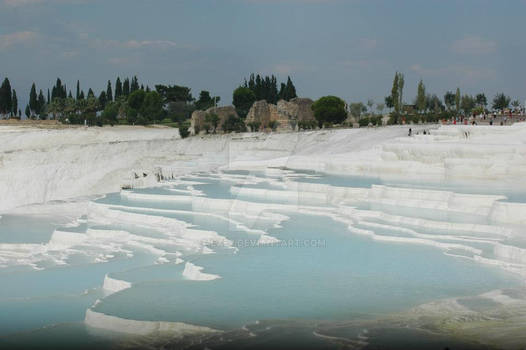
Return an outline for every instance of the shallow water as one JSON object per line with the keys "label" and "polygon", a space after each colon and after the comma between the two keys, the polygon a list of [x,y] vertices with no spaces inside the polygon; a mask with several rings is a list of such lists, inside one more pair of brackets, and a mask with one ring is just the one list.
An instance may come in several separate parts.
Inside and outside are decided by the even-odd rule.
{"label": "shallow water", "polygon": [[[356,233],[348,227],[360,230],[372,230],[377,237],[413,238],[414,233],[395,231],[404,224],[378,226],[382,219],[369,218],[350,223],[341,219],[334,204],[278,197],[271,191],[283,191],[285,182],[303,182],[364,189],[383,183],[374,178],[348,178],[276,169],[269,172],[231,172],[219,174],[198,174],[181,178],[163,187],[110,194],[94,203],[86,223],[74,228],[53,227],[53,219],[5,215],[0,221],[0,254],[5,266],[0,268],[0,277],[4,284],[0,292],[0,344],[37,345],[43,340],[70,345],[73,333],[76,344],[96,344],[101,347],[113,346],[123,340],[112,334],[83,325],[86,309],[128,320],[180,322],[233,332],[248,324],[267,320],[303,320],[310,322],[368,319],[402,311],[433,300],[477,295],[491,290],[522,286],[520,277],[497,267],[469,260],[475,253],[471,249],[479,249],[485,258],[493,258],[492,241],[472,241],[449,230],[442,232],[423,226],[414,229],[434,243],[458,243],[464,246],[444,249],[435,244],[410,244],[406,240],[386,242]],[[199,242],[216,253],[206,254],[172,235],[172,221],[157,223],[159,218],[185,223],[192,230],[212,231],[229,240],[232,245],[206,240]],[[29,264],[23,257],[36,249],[31,247],[17,259],[15,243],[42,244],[50,240],[55,229],[88,236],[84,242],[55,247],[31,256]],[[284,335],[313,334],[312,326],[299,323],[290,334],[290,325],[269,337],[261,336],[259,341],[240,341],[240,345],[256,348],[283,342]],[[377,210],[406,217],[441,220],[434,213],[414,208],[357,206],[361,214]],[[202,272],[221,276],[211,281],[190,280],[182,274],[188,261],[203,268]],[[102,286],[106,275],[115,280],[131,283],[131,287],[110,295]],[[368,336],[369,347],[391,338],[407,339],[402,333],[386,333]],[[451,344],[425,334],[415,333],[409,336],[431,344]],[[264,196],[237,193],[235,188],[268,190],[274,195]],[[452,222],[477,223],[478,218],[459,212]],[[331,347],[335,341],[313,335],[317,345]],[[487,300],[464,303],[466,307],[483,308],[489,305]],[[275,239],[273,244],[258,244],[261,232]],[[131,215],[109,220],[104,215],[116,213]],[[116,232],[126,232],[128,236],[114,237]],[[97,236],[89,236],[89,230],[96,230]],[[460,256],[447,256],[444,252]]]}

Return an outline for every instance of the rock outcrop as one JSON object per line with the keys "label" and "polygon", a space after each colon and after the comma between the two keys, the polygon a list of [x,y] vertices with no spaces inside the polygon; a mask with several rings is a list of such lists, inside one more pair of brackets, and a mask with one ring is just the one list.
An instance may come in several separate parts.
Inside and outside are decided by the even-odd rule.
{"label": "rock outcrop", "polygon": [[313,112],[311,108],[313,101],[307,98],[296,98],[289,101],[282,100],[278,101],[277,105],[267,103],[265,100],[255,102],[249,112],[246,119],[246,124],[257,123],[260,127],[260,131],[270,127],[271,122],[277,122],[277,130],[284,131],[296,130],[298,122],[313,121],[315,120]]}
{"label": "rock outcrop", "polygon": [[224,122],[233,114],[237,119],[238,115],[234,106],[226,106],[224,107],[212,107],[205,111],[198,110],[193,112],[191,118],[191,122],[190,131],[192,135],[197,134],[205,130],[206,120],[206,115],[217,115],[219,119],[217,128],[216,132],[222,132]]}

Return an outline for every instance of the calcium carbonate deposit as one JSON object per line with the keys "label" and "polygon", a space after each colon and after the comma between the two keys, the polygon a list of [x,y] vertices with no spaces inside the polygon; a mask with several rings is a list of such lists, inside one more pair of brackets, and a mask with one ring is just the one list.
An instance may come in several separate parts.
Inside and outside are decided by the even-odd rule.
{"label": "calcium carbonate deposit", "polygon": [[313,338],[333,346],[343,343],[360,349],[374,342],[380,329],[398,327],[417,331],[428,330],[466,342],[474,341],[514,348],[525,344],[523,332],[526,301],[526,123],[509,126],[444,126],[431,128],[429,134],[408,136],[406,127],[329,130],[295,133],[195,136],[181,141],[176,129],[127,127],[50,130],[2,127],[0,135],[0,345],[34,345],[48,338],[64,344],[90,344],[102,348],[143,344],[159,347],[193,337],[200,339],[259,337],[292,323]]}

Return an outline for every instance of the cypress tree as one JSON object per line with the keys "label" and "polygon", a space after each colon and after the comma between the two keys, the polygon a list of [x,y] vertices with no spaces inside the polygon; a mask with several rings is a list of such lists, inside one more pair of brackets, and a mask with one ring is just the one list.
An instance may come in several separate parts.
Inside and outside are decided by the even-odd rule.
{"label": "cypress tree", "polygon": [[122,84],[120,78],[118,77],[116,82],[115,89],[115,100],[117,100],[121,95],[122,97]]}
{"label": "cypress tree", "polygon": [[105,91],[102,91],[99,96],[99,98],[98,98],[101,110],[103,110],[105,107],[107,103],[107,96]]}
{"label": "cypress tree", "polygon": [[290,75],[287,80],[286,89],[286,100],[289,101],[292,99],[297,97],[296,89],[290,77]]}
{"label": "cypress tree", "polygon": [[130,89],[130,93],[134,93],[132,92],[139,90],[140,87],[139,86],[138,80],[136,76],[134,76],[132,80]]}
{"label": "cypress tree", "polygon": [[37,102],[38,107],[37,114],[41,115],[45,110],[45,106],[46,104],[44,95],[42,90],[40,90],[38,98],[38,104]]}
{"label": "cypress tree", "polygon": [[48,87],[47,92],[47,102],[49,105],[51,101],[50,96],[50,91]]}
{"label": "cypress tree", "polygon": [[[37,95],[35,83],[33,83],[31,89],[30,93],[29,104],[28,106],[30,111],[30,115],[37,110],[38,106],[38,97]],[[26,116],[27,114],[27,109],[26,111]]]}
{"label": "cypress tree", "polygon": [[73,98],[71,90],[70,89],[68,96],[68,98],[72,99]]}
{"label": "cypress tree", "polygon": [[11,113],[12,107],[12,92],[10,83],[8,78],[5,78],[0,88],[0,114],[6,114]]}
{"label": "cypress tree", "polygon": [[89,100],[89,98],[94,98],[95,96],[93,90],[90,88],[89,88],[87,96]]}
{"label": "cypress tree", "polygon": [[106,93],[106,95],[107,101],[112,102],[113,100],[113,95],[112,90],[111,81],[108,80],[107,88]]}
{"label": "cypress tree", "polygon": [[25,114],[27,119],[28,117],[28,120],[31,116],[31,111],[29,105],[26,105],[25,110]]}
{"label": "cypress tree", "polygon": [[80,100],[84,100],[85,98],[84,92],[82,91],[81,90],[79,97]]}
{"label": "cypress tree", "polygon": [[15,115],[17,114],[18,108],[18,100],[16,92],[17,91],[13,89],[12,94],[12,114]]}
{"label": "cypress tree", "polygon": [[76,99],[79,100],[80,94],[80,83],[78,79],[76,89]]}
{"label": "cypress tree", "polygon": [[126,78],[123,84],[123,95],[127,97],[129,96],[130,92],[130,82],[128,78]]}

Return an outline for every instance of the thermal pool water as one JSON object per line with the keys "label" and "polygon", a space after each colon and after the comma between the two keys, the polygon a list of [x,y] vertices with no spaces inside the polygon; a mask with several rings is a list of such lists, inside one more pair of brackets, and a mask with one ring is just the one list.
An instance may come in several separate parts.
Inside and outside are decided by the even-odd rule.
{"label": "thermal pool water", "polygon": [[[379,319],[421,308],[433,315],[433,302],[444,300],[464,312],[522,301],[526,244],[516,237],[522,227],[520,213],[524,211],[523,194],[515,193],[512,202],[509,196],[472,189],[464,193],[453,187],[387,183],[375,178],[335,176],[277,168],[268,168],[260,172],[228,171],[180,176],[156,188],[125,190],[88,201],[47,204],[45,213],[4,215],[0,220],[0,346],[80,346],[106,348],[151,343],[169,348],[190,337],[223,348],[217,334],[229,335],[246,347],[248,339],[255,338],[268,345],[285,339],[285,334],[311,338],[311,343],[330,347],[345,342],[359,348],[375,345],[384,337],[388,342],[407,338],[400,333],[379,332],[365,326],[343,327],[344,322]],[[414,333],[414,337],[441,344],[456,344],[450,339],[436,339],[437,335]],[[78,214],[67,223],[63,216],[53,215],[55,205],[57,211],[68,210]]]}

